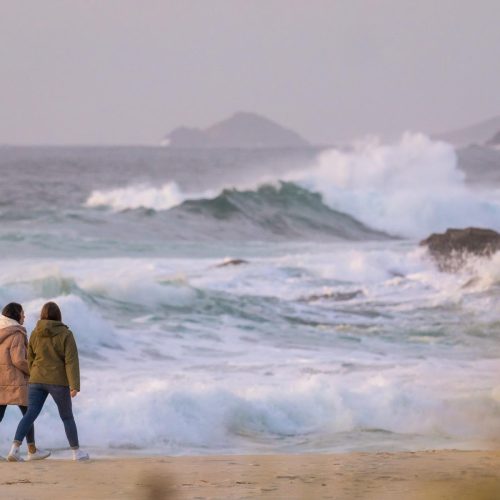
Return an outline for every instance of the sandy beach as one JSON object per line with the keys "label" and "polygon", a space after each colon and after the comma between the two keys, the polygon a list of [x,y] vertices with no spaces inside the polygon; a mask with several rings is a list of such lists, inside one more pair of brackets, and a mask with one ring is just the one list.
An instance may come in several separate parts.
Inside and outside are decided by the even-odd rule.
{"label": "sandy beach", "polygon": [[97,459],[84,463],[56,460],[17,464],[2,463],[0,477],[0,497],[12,499],[124,499],[215,499],[222,498],[355,499],[383,500],[396,499],[436,500],[441,499],[494,500],[500,498],[500,451],[460,451],[459,450],[392,453],[366,453],[253,456],[227,456]]}

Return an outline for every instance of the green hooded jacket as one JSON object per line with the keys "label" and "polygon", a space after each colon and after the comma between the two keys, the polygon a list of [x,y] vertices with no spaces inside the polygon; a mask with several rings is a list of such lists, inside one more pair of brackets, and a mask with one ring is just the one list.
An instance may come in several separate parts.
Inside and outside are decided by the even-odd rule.
{"label": "green hooded jacket", "polygon": [[53,384],[67,386],[71,389],[80,390],[80,384],[79,363],[77,347],[72,333],[66,325],[59,321],[47,320],[39,320],[30,337],[28,349],[28,360],[30,371],[29,383]]}

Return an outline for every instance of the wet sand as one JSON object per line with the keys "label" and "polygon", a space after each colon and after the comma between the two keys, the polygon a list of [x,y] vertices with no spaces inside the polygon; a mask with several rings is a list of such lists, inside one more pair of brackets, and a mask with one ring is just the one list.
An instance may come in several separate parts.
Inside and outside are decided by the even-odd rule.
{"label": "wet sand", "polygon": [[0,499],[156,499],[231,499],[254,498],[282,499],[389,500],[496,500],[500,499],[500,451],[451,451],[437,451],[384,453],[310,454],[295,455],[174,457],[99,459],[81,463],[59,460],[19,463],[0,463]]}

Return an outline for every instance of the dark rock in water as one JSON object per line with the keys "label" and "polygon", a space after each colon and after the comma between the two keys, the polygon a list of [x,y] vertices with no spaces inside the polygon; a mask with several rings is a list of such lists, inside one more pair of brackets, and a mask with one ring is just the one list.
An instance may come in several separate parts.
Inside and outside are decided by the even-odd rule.
{"label": "dark rock in water", "polygon": [[436,261],[441,271],[455,271],[461,268],[465,263],[468,257],[472,256],[489,257],[500,250],[500,234],[490,229],[476,228],[471,227],[464,229],[449,229],[443,234],[436,233],[421,241],[419,245],[427,246],[430,254]]}
{"label": "dark rock in water", "polygon": [[228,259],[223,262],[219,264],[218,264],[214,267],[220,268],[230,266],[234,266],[239,265],[248,264],[249,262],[243,259]]}
{"label": "dark rock in water", "polygon": [[350,292],[328,292],[321,294],[314,294],[304,298],[300,299],[301,301],[306,302],[312,302],[324,299],[328,300],[341,301],[345,301],[350,300],[363,294],[362,290],[357,290]]}
{"label": "dark rock in water", "polygon": [[388,272],[392,277],[397,278],[404,278],[406,277],[405,274],[399,271],[395,270],[389,270]]}

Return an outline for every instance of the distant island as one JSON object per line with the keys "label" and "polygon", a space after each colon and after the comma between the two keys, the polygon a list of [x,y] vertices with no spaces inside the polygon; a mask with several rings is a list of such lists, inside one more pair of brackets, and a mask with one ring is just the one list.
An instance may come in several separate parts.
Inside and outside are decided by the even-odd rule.
{"label": "distant island", "polygon": [[310,143],[303,138],[297,133],[278,124],[267,118],[254,113],[244,112],[237,112],[232,116],[205,129],[181,127],[175,129],[166,136],[162,144],[172,148],[298,148],[311,147]]}

